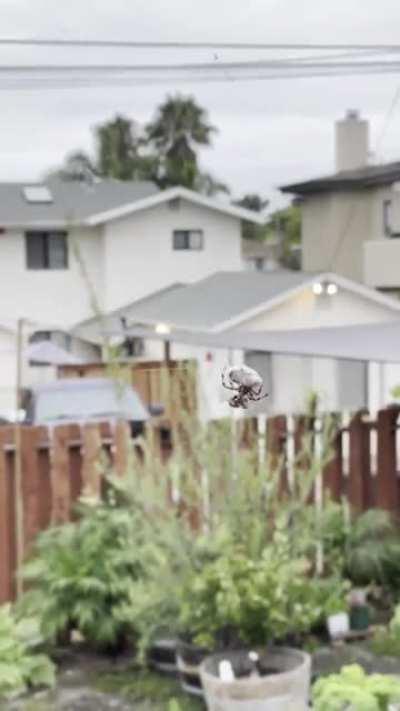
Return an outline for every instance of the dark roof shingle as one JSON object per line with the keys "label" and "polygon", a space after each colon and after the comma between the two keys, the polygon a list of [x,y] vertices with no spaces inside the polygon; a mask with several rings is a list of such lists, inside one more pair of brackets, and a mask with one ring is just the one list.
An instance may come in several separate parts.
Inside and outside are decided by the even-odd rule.
{"label": "dark roof shingle", "polygon": [[329,176],[314,179],[302,182],[289,184],[281,187],[281,192],[303,195],[336,190],[347,190],[357,188],[365,188],[389,184],[400,180],[400,161],[390,163],[371,166],[366,166],[358,169],[338,172]]}

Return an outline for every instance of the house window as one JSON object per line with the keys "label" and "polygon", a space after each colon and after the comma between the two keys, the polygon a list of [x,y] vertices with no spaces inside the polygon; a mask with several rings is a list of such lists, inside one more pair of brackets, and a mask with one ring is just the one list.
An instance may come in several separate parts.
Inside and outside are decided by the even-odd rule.
{"label": "house window", "polygon": [[173,250],[202,250],[204,245],[203,244],[203,230],[174,230],[173,235]]}
{"label": "house window", "polygon": [[32,343],[37,343],[45,341],[50,341],[51,339],[51,332],[49,331],[37,331],[33,333],[32,333],[29,338],[29,343],[34,344]]}
{"label": "house window", "polygon": [[391,237],[392,233],[391,216],[391,211],[392,203],[390,199],[383,200],[383,227],[385,236]]}
{"label": "house window", "polygon": [[33,231],[25,233],[26,255],[26,265],[28,270],[56,270],[68,268],[68,256],[67,233],[59,231]]}

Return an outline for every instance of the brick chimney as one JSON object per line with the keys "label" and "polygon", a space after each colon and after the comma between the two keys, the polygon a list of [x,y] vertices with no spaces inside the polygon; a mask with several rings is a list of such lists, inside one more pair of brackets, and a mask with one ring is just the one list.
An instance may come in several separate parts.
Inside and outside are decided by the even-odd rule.
{"label": "brick chimney", "polygon": [[357,110],[348,110],[344,118],[335,122],[335,166],[337,171],[351,170],[366,166],[368,163],[369,141],[369,123],[365,120],[361,119]]}

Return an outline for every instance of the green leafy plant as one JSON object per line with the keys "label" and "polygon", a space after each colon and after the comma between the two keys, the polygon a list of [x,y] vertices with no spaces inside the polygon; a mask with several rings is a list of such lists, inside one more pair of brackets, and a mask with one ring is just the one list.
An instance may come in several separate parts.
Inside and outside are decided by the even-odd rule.
{"label": "green leafy plant", "polygon": [[142,531],[139,514],[115,506],[112,501],[92,506],[84,506],[78,522],[50,529],[39,536],[34,555],[25,566],[23,575],[30,588],[21,604],[22,608],[40,615],[45,638],[54,641],[67,637],[72,629],[78,630],[87,642],[100,649],[110,649],[122,647],[133,632],[128,626],[122,623],[116,609],[129,597],[130,585],[143,574],[148,546]]}
{"label": "green leafy plant", "polygon": [[367,675],[359,665],[350,665],[342,668],[339,674],[333,674],[318,680],[314,685],[312,691],[313,707],[315,711],[345,711],[349,710],[354,711],[389,711],[389,703],[400,699],[400,680],[390,676],[378,674]]}
{"label": "green leafy plant", "polygon": [[375,634],[370,643],[371,648],[374,653],[382,655],[400,657],[400,604],[395,607],[393,616],[387,628],[382,626],[376,630]]}
{"label": "green leafy plant", "polygon": [[38,621],[34,618],[15,618],[10,605],[5,605],[0,608],[0,698],[12,696],[25,692],[28,688],[45,686],[52,687],[55,682],[55,668],[52,662],[45,654],[40,652],[42,641]]}
{"label": "green leafy plant", "polygon": [[204,647],[227,646],[237,643],[260,645],[280,640],[297,639],[323,621],[338,598],[340,588],[342,605],[344,605],[345,587],[340,581],[320,580],[309,575],[309,562],[305,559],[292,560],[287,541],[281,533],[274,541],[274,545],[266,547],[259,560],[252,560],[240,549],[230,548],[215,561],[204,567],[202,571],[189,582],[183,596],[180,620],[183,627],[189,631],[194,642]]}

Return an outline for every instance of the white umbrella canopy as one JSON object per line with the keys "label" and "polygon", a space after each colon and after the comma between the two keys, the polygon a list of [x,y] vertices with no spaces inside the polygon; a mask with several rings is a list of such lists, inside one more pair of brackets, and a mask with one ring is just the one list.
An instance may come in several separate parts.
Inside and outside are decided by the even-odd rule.
{"label": "white umbrella canopy", "polygon": [[75,364],[78,365],[83,363],[83,360],[73,355],[59,346],[49,341],[43,341],[31,344],[24,350],[24,354],[27,359],[32,362],[53,365]]}
{"label": "white umbrella canopy", "polygon": [[168,334],[161,334],[151,329],[139,328],[128,328],[126,335],[142,337],[154,340],[177,342],[208,347],[258,351],[262,352],[366,361],[395,363],[400,362],[400,320],[385,322],[345,326],[301,329],[265,331],[228,331],[217,333],[172,329]]}

